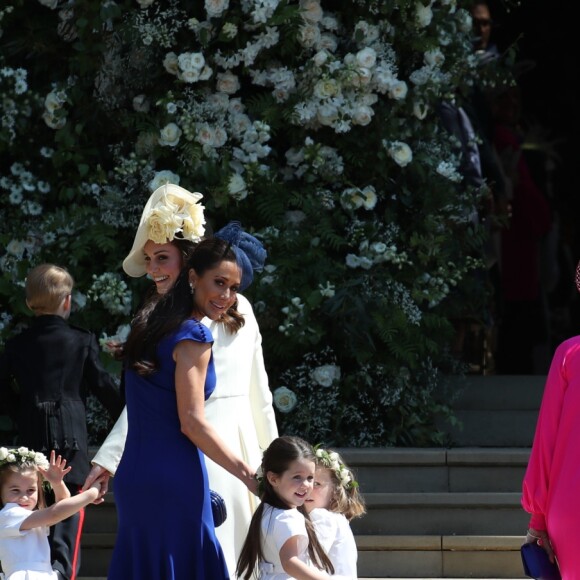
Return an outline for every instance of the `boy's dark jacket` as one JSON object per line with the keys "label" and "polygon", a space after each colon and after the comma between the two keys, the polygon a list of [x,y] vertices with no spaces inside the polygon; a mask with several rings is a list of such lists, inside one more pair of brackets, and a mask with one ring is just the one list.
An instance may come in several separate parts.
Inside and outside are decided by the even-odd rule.
{"label": "boy's dark jacket", "polygon": [[[69,325],[62,317],[55,315],[44,315],[34,318],[30,327],[19,335],[7,341],[4,351],[0,356],[0,398],[3,402],[4,412],[16,421],[18,432],[18,444],[48,454],[53,449],[64,457],[73,468],[64,480],[71,484],[83,484],[89,470],[86,404],[87,394],[93,393],[115,420],[121,412],[123,405],[116,383],[100,362],[98,344],[94,335],[86,330]],[[18,384],[18,397],[14,397],[13,380]]]}

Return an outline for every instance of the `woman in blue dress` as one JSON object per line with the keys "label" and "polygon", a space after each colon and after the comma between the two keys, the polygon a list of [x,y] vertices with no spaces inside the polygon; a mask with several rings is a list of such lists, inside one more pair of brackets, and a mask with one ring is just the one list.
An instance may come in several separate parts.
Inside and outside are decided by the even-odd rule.
{"label": "woman in blue dress", "polygon": [[204,402],[214,390],[216,383],[211,347],[213,340],[210,330],[199,322],[203,317],[243,325],[243,318],[236,310],[236,293],[245,274],[244,263],[238,263],[234,239],[232,244],[217,237],[199,242],[171,290],[155,297],[140,310],[133,321],[131,332],[123,348],[128,425],[126,446],[115,479],[115,495],[118,513],[118,533],[108,576],[109,580],[219,580],[229,578],[221,548],[215,536],[204,457],[207,456],[238,478],[255,494],[257,490],[254,469],[231,452],[204,416]]}

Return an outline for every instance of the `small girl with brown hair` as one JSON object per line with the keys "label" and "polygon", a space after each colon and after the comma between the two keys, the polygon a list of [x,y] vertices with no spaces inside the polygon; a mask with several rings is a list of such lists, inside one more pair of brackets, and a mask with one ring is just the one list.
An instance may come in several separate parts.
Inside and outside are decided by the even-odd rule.
{"label": "small girl with brown hair", "polygon": [[313,491],[305,503],[306,510],[309,514],[321,544],[326,551],[333,565],[336,574],[353,579],[357,579],[357,548],[353,534],[349,524],[352,519],[362,516],[366,511],[363,499],[359,492],[358,484],[354,478],[352,471],[347,467],[339,454],[334,451],[315,447],[316,467]]}
{"label": "small girl with brown hair", "polygon": [[[44,455],[23,447],[12,449],[0,447],[0,559],[6,580],[26,577],[31,580],[58,580],[57,572],[52,569],[48,536],[48,527],[60,522],[96,500],[100,491],[100,481],[95,482],[91,488],[72,497],[63,480],[64,476],[72,469],[66,466],[66,461],[52,451],[49,462]],[[51,485],[55,496],[55,503],[49,507],[45,506],[43,491],[43,478]]]}
{"label": "small girl with brown hair", "polygon": [[236,576],[248,580],[258,570],[257,577],[261,580],[322,580],[335,572],[332,565],[317,538],[310,520],[303,507],[313,488],[315,465],[314,449],[308,443],[297,437],[282,436],[274,440],[264,453],[261,468],[262,475],[259,479],[261,502],[253,516],[238,563]]}

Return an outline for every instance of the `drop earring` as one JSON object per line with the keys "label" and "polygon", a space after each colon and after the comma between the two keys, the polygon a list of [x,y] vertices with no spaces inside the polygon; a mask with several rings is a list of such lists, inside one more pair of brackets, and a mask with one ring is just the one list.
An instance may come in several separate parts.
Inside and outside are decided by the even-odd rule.
{"label": "drop earring", "polygon": [[190,285],[190,292],[193,297],[193,294],[194,296],[195,290],[193,283],[190,282],[189,287]]}

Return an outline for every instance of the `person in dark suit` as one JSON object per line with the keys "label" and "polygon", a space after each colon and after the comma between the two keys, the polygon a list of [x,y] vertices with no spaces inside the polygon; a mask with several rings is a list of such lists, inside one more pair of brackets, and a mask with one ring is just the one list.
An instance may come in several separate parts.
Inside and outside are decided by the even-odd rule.
{"label": "person in dark suit", "polygon": [[[12,402],[8,411],[17,424],[18,444],[46,452],[54,451],[63,457],[72,468],[64,480],[72,495],[78,493],[89,471],[86,401],[89,392],[93,393],[115,420],[120,414],[124,405],[116,382],[100,363],[98,343],[94,335],[88,331],[71,325],[67,322],[71,309],[71,294],[74,283],[73,279],[66,269],[50,264],[42,264],[29,271],[25,284],[26,302],[35,315],[31,326],[20,334],[8,340],[0,357],[0,396]],[[79,513],[52,527],[49,538],[53,568],[66,580],[74,580],[80,567],[80,540],[84,518],[84,509]]]}

